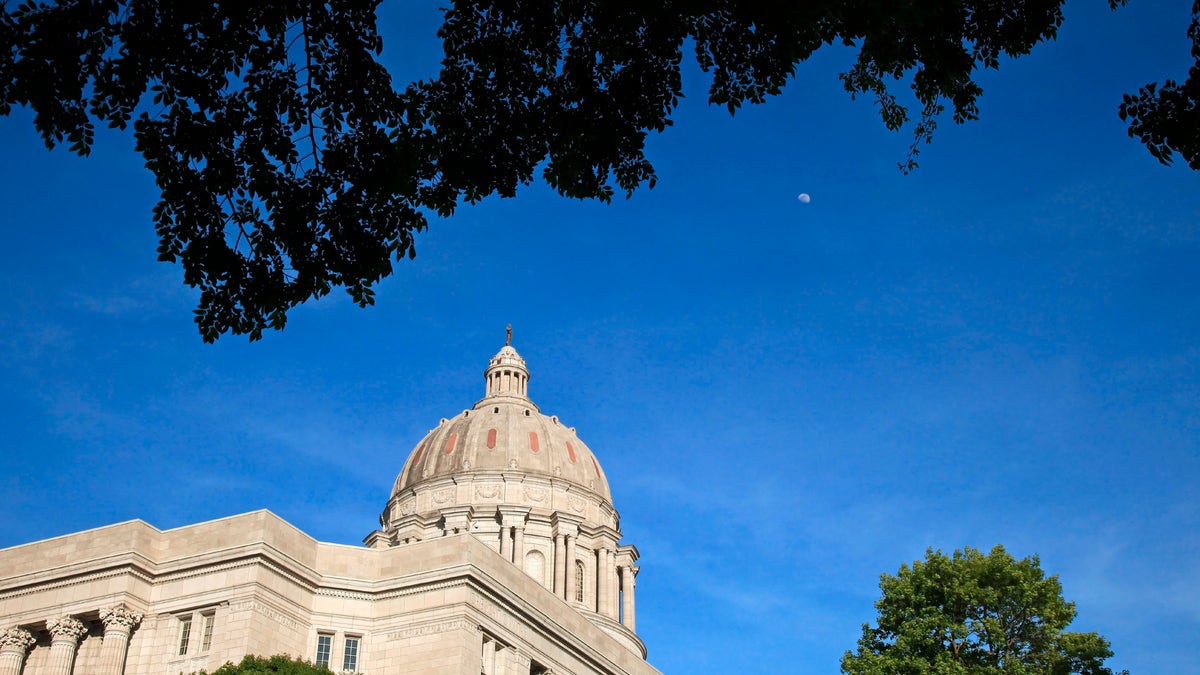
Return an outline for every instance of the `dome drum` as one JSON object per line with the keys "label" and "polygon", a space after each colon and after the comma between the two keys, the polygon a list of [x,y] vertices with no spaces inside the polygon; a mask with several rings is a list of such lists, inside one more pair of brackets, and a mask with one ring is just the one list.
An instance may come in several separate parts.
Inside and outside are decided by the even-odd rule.
{"label": "dome drum", "polygon": [[439,513],[447,507],[459,505],[473,505],[477,511],[509,505],[522,505],[535,512],[568,514],[590,524],[601,525],[617,531],[619,523],[617,512],[596,493],[580,489],[575,484],[523,474],[493,474],[480,473],[467,476],[449,477],[428,481],[393,497],[381,519],[385,532],[394,529],[388,524],[397,524],[405,518],[417,514]]}

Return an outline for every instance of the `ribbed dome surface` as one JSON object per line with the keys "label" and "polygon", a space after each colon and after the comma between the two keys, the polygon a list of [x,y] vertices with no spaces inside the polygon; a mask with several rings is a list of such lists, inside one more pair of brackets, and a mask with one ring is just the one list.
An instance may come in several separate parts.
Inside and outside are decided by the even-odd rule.
{"label": "ribbed dome surface", "polygon": [[610,489],[601,466],[592,452],[577,436],[574,429],[566,426],[555,416],[543,415],[527,396],[528,371],[524,360],[510,345],[506,345],[490,362],[484,378],[487,383],[486,396],[472,408],[440,423],[412,451],[394,485],[392,496],[397,497],[409,489],[428,481],[475,474],[495,474],[512,471],[568,483],[596,494],[601,502],[612,504]]}

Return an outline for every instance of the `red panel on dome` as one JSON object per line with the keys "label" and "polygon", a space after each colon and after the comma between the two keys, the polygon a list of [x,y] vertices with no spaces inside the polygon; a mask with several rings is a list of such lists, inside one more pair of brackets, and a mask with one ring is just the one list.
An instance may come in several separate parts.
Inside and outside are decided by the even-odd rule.
{"label": "red panel on dome", "polygon": [[453,452],[454,448],[457,438],[457,433],[452,433],[449,437],[446,444],[445,449],[445,454],[450,454]]}
{"label": "red panel on dome", "polygon": [[530,432],[529,436],[530,438],[530,447],[531,451],[535,453],[539,452],[539,440],[536,432]]}
{"label": "red panel on dome", "polygon": [[597,476],[599,478],[601,477],[598,465],[593,455],[593,457],[590,458],[591,460]]}
{"label": "red panel on dome", "polygon": [[576,455],[573,447],[571,443],[567,441],[566,446],[568,451],[570,462],[575,463],[576,461]]}
{"label": "red panel on dome", "polygon": [[487,437],[487,447],[494,450],[496,443],[497,430],[493,428],[494,429],[489,429]]}
{"label": "red panel on dome", "polygon": [[423,443],[419,444],[413,458],[412,466],[415,467],[419,464],[423,451],[425,447],[425,442],[421,442]]}

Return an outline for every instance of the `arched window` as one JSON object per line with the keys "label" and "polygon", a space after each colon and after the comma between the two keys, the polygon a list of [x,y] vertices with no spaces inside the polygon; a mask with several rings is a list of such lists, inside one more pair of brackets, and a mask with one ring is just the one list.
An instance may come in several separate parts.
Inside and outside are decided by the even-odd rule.
{"label": "arched window", "polygon": [[584,564],[580,561],[576,561],[575,570],[575,602],[584,602]]}
{"label": "arched window", "polygon": [[527,553],[525,559],[525,571],[540,584],[545,585],[545,558],[541,551],[533,550]]}

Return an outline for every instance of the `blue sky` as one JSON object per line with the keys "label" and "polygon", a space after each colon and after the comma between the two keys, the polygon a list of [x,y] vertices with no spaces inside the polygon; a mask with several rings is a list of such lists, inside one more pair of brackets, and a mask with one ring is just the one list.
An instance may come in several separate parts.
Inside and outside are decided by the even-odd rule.
{"label": "blue sky", "polygon": [[[0,547],[137,518],[164,529],[266,507],[321,540],[356,544],[372,529],[407,453],[438,420],[469,407],[483,394],[482,371],[512,322],[515,345],[530,363],[532,398],[577,429],[605,464],[627,539],[642,551],[638,620],[652,663],[667,673],[832,672],[874,614],[878,577],[934,548],[1004,545],[1017,556],[1038,553],[1080,611],[1073,629],[1105,633],[1117,653],[1111,664],[1139,673],[1193,672],[1200,652],[1200,346],[1200,173],[1161,166],[1125,132],[1115,112],[1122,93],[1186,70],[1188,1],[1141,1],[1114,13],[1101,2],[1070,2],[1060,40],[984,76],[981,122],[941,128],[914,175],[898,173],[909,138],[884,131],[868,101],[850,101],[835,78],[847,54],[825,51],[802,68],[783,96],[733,117],[703,102],[705,79],[690,69],[675,127],[650,141],[660,185],[607,205],[564,200],[536,184],[512,200],[491,199],[434,224],[418,240],[418,256],[379,287],[378,307],[361,311],[340,295],[295,310],[286,330],[251,344],[237,337],[202,345],[190,319],[195,300],[176,267],[156,262],[150,211],[157,194],[128,137],[101,133],[91,159],[43,150],[23,110],[0,121],[4,245],[0,257],[0,406],[4,427]],[[397,72],[420,77],[436,62],[433,3],[388,7],[381,24]]]}

